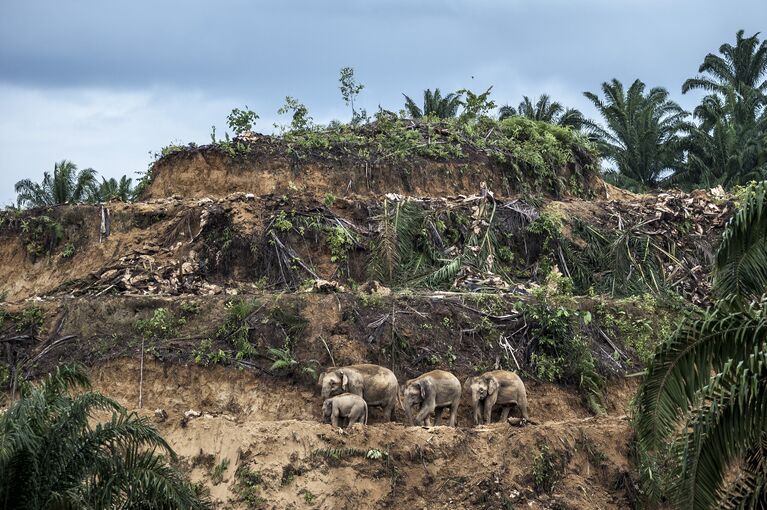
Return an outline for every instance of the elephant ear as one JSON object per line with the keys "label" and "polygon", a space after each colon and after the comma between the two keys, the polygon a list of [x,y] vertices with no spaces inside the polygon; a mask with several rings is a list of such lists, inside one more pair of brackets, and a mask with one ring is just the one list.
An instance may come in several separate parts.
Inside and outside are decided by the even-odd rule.
{"label": "elephant ear", "polygon": [[486,378],[488,389],[488,395],[491,395],[497,392],[498,388],[498,384],[497,380],[493,377],[488,377]]}
{"label": "elephant ear", "polygon": [[429,392],[429,385],[427,381],[422,380],[418,383],[420,390],[421,400],[425,401]]}
{"label": "elephant ear", "polygon": [[343,391],[348,391],[348,387],[349,381],[348,377],[344,372],[342,375],[342,387]]}
{"label": "elephant ear", "polygon": [[317,383],[320,388],[323,384],[323,381],[326,374],[325,372],[324,372],[319,375]]}

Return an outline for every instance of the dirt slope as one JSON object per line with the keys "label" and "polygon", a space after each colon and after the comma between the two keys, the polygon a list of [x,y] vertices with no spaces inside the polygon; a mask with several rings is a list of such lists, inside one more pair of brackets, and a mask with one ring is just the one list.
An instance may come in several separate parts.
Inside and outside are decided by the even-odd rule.
{"label": "dirt slope", "polygon": [[[534,508],[611,509],[628,508],[632,489],[628,459],[630,430],[624,414],[625,397],[632,388],[615,385],[613,402],[622,402],[610,415],[597,418],[588,416],[575,396],[553,385],[530,385],[531,416],[540,423],[521,428],[500,423],[476,428],[470,426],[468,409],[462,409],[458,427],[408,427],[400,423],[382,423],[374,412],[369,426],[342,431],[317,422],[320,397],[303,387],[261,380],[248,373],[217,368],[183,367],[150,363],[145,367],[143,393],[144,409],[138,413],[154,418],[154,409],[164,409],[169,416],[157,426],[179,454],[194,480],[207,483],[219,508],[407,508]],[[139,372],[137,361],[122,359],[92,368],[95,387],[109,393],[129,407],[136,407]],[[552,492],[536,494],[533,473],[536,469],[556,480]],[[212,481],[214,469],[225,459],[229,460],[218,484]],[[183,414],[189,410],[199,411],[202,416],[186,420]],[[373,458],[371,450],[381,451],[381,458]]]}

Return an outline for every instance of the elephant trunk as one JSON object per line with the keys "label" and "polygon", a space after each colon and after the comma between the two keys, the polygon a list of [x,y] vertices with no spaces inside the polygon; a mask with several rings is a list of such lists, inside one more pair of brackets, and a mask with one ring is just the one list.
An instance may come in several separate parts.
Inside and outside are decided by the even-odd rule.
{"label": "elephant trunk", "polygon": [[412,404],[409,399],[405,399],[404,406],[404,410],[408,420],[409,425],[413,427],[414,423],[412,408]]}

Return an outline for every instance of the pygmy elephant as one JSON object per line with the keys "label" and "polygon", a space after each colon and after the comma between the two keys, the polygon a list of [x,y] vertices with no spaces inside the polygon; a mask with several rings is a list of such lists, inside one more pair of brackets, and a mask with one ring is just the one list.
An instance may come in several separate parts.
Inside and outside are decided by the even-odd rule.
{"label": "pygmy elephant", "polygon": [[383,407],[384,420],[391,421],[394,407],[398,398],[398,381],[393,372],[387,368],[371,364],[360,364],[343,367],[328,369],[319,376],[318,384],[321,388],[321,394],[324,399],[343,393],[350,393],[361,396],[369,406]]}
{"label": "pygmy elephant", "polygon": [[[450,408],[450,414],[449,425],[455,427],[461,394],[461,383],[452,373],[440,370],[435,370],[426,373],[414,379],[408,380],[403,387],[403,407],[411,425],[431,425],[430,414],[435,412],[435,425],[439,425],[441,414],[445,408]],[[412,407],[416,405],[420,408],[414,418]]]}
{"label": "pygmy elephant", "polygon": [[528,406],[525,387],[519,376],[514,372],[502,370],[495,370],[486,372],[476,377],[470,377],[465,381],[465,386],[471,397],[471,403],[473,407],[475,425],[478,425],[491,422],[492,410],[495,405],[503,406],[501,421],[505,421],[513,404],[517,405],[524,420],[529,420],[528,411]]}
{"label": "pygmy elephant", "polygon": [[367,424],[368,414],[368,407],[365,401],[361,396],[350,393],[345,393],[326,399],[323,404],[323,420],[327,423],[332,423],[333,427],[338,427],[341,419],[348,418],[347,428],[356,423]]}

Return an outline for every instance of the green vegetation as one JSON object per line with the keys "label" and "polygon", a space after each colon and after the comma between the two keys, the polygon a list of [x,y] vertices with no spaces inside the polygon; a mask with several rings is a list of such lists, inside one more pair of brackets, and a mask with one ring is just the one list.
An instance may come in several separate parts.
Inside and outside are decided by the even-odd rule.
{"label": "green vegetation", "polygon": [[260,495],[260,487],[263,483],[263,479],[260,473],[252,470],[245,465],[240,465],[235,472],[235,483],[232,488],[233,491],[242,502],[248,504],[249,508],[257,509],[265,502]]}
{"label": "green vegetation", "polygon": [[54,165],[54,170],[52,175],[48,172],[44,172],[43,181],[39,184],[27,179],[16,182],[15,189],[19,206],[36,207],[43,207],[85,201],[95,185],[96,171],[90,168],[78,171],[76,165],[70,161],[62,160]]}
{"label": "green vegetation", "polygon": [[720,55],[708,54],[699,68],[700,76],[687,80],[682,87],[683,94],[693,90],[702,90],[708,92],[692,115],[699,121],[697,125],[691,126],[685,147],[689,151],[686,167],[673,180],[678,183],[696,186],[713,186],[719,184],[729,187],[747,182],[752,179],[763,180],[767,175],[767,41],[759,41],[758,34],[744,38],[744,31],[740,30],[736,35],[736,45],[723,44],[719,50]]}
{"label": "green vegetation", "polygon": [[186,323],[186,319],[182,317],[178,318],[173,316],[172,312],[163,306],[154,310],[150,318],[137,320],[135,326],[136,330],[144,337],[158,339],[165,338],[169,338],[176,335],[178,328]]}
{"label": "green vegetation", "polygon": [[419,107],[409,96],[402,94],[405,98],[405,111],[412,119],[419,119],[426,117],[441,119],[455,118],[462,103],[462,98],[460,94],[456,93],[450,93],[443,97],[438,87],[433,92],[429,89],[425,90],[423,96],[423,108]]}
{"label": "green vegetation", "polygon": [[228,458],[223,458],[219,464],[215,465],[210,472],[211,480],[214,486],[220,484],[223,480],[223,476],[228,468],[230,461]]}
{"label": "green vegetation", "polygon": [[598,414],[604,413],[604,389],[606,385],[605,377],[599,373],[591,350],[589,337],[581,333],[581,324],[592,317],[564,306],[554,306],[543,301],[532,303],[520,303],[517,310],[524,314],[525,321],[531,325],[530,335],[534,340],[531,357],[531,366],[535,376],[545,381],[577,384],[592,411]]}
{"label": "green vegetation", "polygon": [[4,310],[0,310],[0,330],[18,333],[27,333],[32,335],[36,334],[42,325],[44,320],[44,314],[42,310],[36,306],[32,306],[15,313],[8,312]]}
{"label": "green vegetation", "polygon": [[303,495],[305,503],[309,505],[312,505],[316,498],[316,496],[307,489],[303,489],[301,492]]}
{"label": "green vegetation", "polygon": [[249,358],[256,354],[256,348],[250,343],[249,336],[250,329],[247,320],[250,315],[256,308],[258,304],[255,300],[233,299],[225,303],[226,315],[223,323],[218,329],[216,333],[217,339],[224,340],[235,349],[234,357],[237,361]]}
{"label": "green vegetation", "polygon": [[[603,97],[591,92],[584,92],[600,113],[603,123],[584,118],[578,110],[566,108],[543,93],[536,100],[524,95],[518,107],[504,106],[496,110],[490,87],[481,94],[465,88],[443,95],[439,88],[425,90],[422,106],[405,95],[405,106],[399,115],[381,107],[372,118],[359,105],[359,95],[366,87],[357,80],[352,67],[341,68],[338,85],[344,102],[351,110],[351,121],[346,124],[334,120],[326,126],[314,125],[307,106],[289,95],[277,113],[292,115],[289,128],[280,128],[282,140],[298,160],[314,155],[331,158],[352,157],[373,164],[405,162],[410,158],[457,159],[473,153],[484,153],[504,163],[504,176],[516,191],[560,194],[564,191],[582,195],[584,176],[600,171],[597,154],[612,163],[604,175],[612,183],[637,191],[671,185],[689,188],[721,184],[728,188],[767,176],[767,41],[760,41],[757,34],[746,38],[742,30],[737,33],[735,44],[723,44],[718,55],[708,54],[699,68],[701,75],[685,81],[681,91],[702,90],[709,92],[691,115],[670,98],[668,90],[658,87],[646,91],[646,84],[637,78],[627,89],[616,78],[602,84]],[[131,191],[131,178],[103,180],[97,184],[94,169],[78,171],[70,161],[61,161],[55,165],[53,176],[45,172],[42,184],[25,179],[16,184],[19,205],[30,207],[115,199],[128,200],[141,195],[154,178],[151,165]],[[226,120],[235,137],[217,140],[214,126],[211,145],[234,159],[248,154],[251,146],[242,137],[252,131],[259,116],[247,107],[233,109]],[[172,144],[155,153],[155,159],[198,148],[194,143],[186,145]],[[563,164],[575,164],[576,180],[563,173]],[[594,146],[576,132],[581,131],[596,142]]]}
{"label": "green vegetation", "polygon": [[605,121],[606,128],[591,122],[586,123],[595,138],[602,154],[615,165],[617,172],[606,174],[617,185],[636,190],[657,187],[667,172],[678,170],[683,163],[681,147],[681,132],[686,126],[685,119],[688,114],[676,103],[670,99],[667,89],[656,87],[645,93],[645,84],[637,78],[626,91],[620,81],[614,78],[611,82],[602,84],[603,98],[589,92],[584,94],[595,106]]}
{"label": "green vegetation", "polygon": [[233,109],[227,117],[227,126],[237,135],[241,135],[251,131],[255,125],[256,121],[259,117],[256,113],[252,111],[245,105],[245,109],[241,110],[237,108]]}
{"label": "green vegetation", "polygon": [[562,478],[564,474],[567,460],[566,455],[557,453],[551,450],[545,442],[541,442],[538,446],[540,451],[538,455],[534,457],[532,471],[534,489],[538,493],[549,493],[553,492],[558,483]]}
{"label": "green vegetation", "polygon": [[62,258],[71,258],[74,256],[75,252],[75,247],[73,243],[67,243],[62,250],[61,255]]}
{"label": "green vegetation", "polygon": [[510,117],[519,116],[564,127],[570,127],[576,130],[581,129],[585,119],[579,110],[572,108],[566,108],[556,101],[552,101],[549,95],[543,93],[534,104],[528,96],[524,96],[518,107],[504,106],[499,109],[499,120],[503,120]]}
{"label": "green vegetation", "polygon": [[45,214],[26,213],[17,209],[10,209],[0,213],[0,232],[12,236],[18,236],[22,242],[28,255],[34,260],[41,257],[50,255],[64,237],[64,228],[58,221]]}
{"label": "green vegetation", "polygon": [[[210,503],[168,462],[175,459],[175,452],[146,420],[128,411],[115,401],[89,389],[89,383],[84,368],[77,366],[61,366],[39,384],[27,386],[21,397],[0,415],[0,498],[4,508],[25,509],[56,508],[138,508],[150,500],[157,508],[210,508]],[[111,412],[111,420],[93,424],[93,414],[100,411]]]}
{"label": "green vegetation", "polygon": [[351,108],[352,114],[351,125],[357,125],[367,120],[367,114],[364,109],[358,112],[355,108],[355,101],[357,97],[364,88],[364,85],[358,82],[354,74],[354,69],[350,67],[345,67],[340,70],[339,83],[339,88],[345,104]]}
{"label": "green vegetation", "polygon": [[134,191],[131,187],[132,179],[124,176],[118,181],[113,178],[107,180],[102,178],[102,182],[98,183],[96,178],[97,172],[90,167],[79,171],[74,163],[67,160],[63,160],[54,164],[54,173],[44,172],[42,181],[38,184],[29,179],[24,179],[16,183],[17,202],[20,207],[49,207],[66,204],[73,204],[86,202],[93,203],[114,200],[131,201],[134,197]]}
{"label": "green vegetation", "polygon": [[[719,298],[714,307],[691,317],[657,350],[636,399],[634,422],[637,434],[637,447],[644,490],[650,499],[668,498],[676,508],[761,508],[767,503],[767,472],[763,469],[767,461],[767,352],[767,302],[764,297],[767,290],[767,253],[764,248],[767,226],[767,182],[763,182],[750,190],[740,209],[727,226],[722,243],[717,254],[714,293]],[[737,477],[730,476],[734,468],[741,474]]]}
{"label": "green vegetation", "polygon": [[106,202],[115,200],[125,202],[131,202],[135,197],[135,191],[132,186],[132,179],[126,176],[122,176],[119,181],[114,178],[106,179],[102,177],[102,181],[94,191],[93,195],[89,201],[98,202]]}

